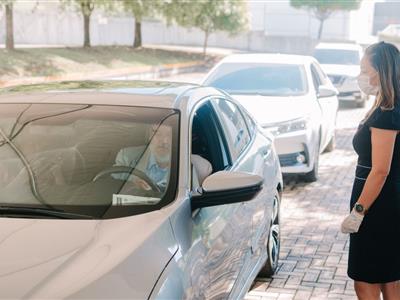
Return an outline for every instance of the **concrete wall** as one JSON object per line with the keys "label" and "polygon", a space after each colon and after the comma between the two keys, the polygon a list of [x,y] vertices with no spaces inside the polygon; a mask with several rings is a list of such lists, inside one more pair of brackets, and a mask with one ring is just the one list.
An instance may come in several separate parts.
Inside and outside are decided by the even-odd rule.
{"label": "concrete wall", "polygon": [[[279,1],[249,1],[250,21],[250,31],[233,37],[223,32],[212,34],[209,38],[208,45],[212,47],[221,47],[234,48],[247,51],[293,53],[306,54],[310,52],[314,44],[318,29],[318,22],[308,11],[295,9],[291,7],[288,0]],[[58,1],[47,1],[36,5],[36,1],[19,1],[15,6],[14,12],[15,28],[15,40],[16,44],[43,45],[55,45],[78,46],[82,45],[83,39],[83,24],[81,16],[74,9],[62,10],[59,5]],[[94,11],[91,21],[91,39],[92,45],[133,45],[134,19],[128,16],[107,16],[101,11]],[[202,46],[204,41],[204,34],[196,29],[186,29],[175,26],[167,27],[163,22],[151,21],[145,21],[142,26],[144,44],[194,45]],[[353,34],[350,29],[352,14],[347,12],[335,14],[325,23],[323,37],[329,39],[350,39]],[[4,26],[0,26],[0,43],[4,42],[5,38]],[[0,10],[0,23],[4,24],[4,12]],[[354,15],[359,21],[360,15]]]}
{"label": "concrete wall", "polygon": [[[266,35],[281,36],[305,36],[311,38],[317,38],[319,26],[319,21],[307,10],[293,8],[288,0],[281,1],[267,1],[263,2],[265,15],[265,28],[264,28]],[[349,12],[338,12],[333,14],[330,18],[325,21],[322,34],[322,38],[329,39],[348,39],[348,26]]]}

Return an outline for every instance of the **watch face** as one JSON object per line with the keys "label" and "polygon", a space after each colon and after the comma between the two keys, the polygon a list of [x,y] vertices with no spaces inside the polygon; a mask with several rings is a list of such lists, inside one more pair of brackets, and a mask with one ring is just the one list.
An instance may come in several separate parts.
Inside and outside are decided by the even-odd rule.
{"label": "watch face", "polygon": [[356,204],[355,207],[356,211],[359,212],[363,212],[364,209],[362,205],[360,204]]}

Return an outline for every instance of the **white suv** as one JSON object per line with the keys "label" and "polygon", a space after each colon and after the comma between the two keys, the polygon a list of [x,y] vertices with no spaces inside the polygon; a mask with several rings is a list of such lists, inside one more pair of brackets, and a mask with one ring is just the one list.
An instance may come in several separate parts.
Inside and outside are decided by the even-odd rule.
{"label": "white suv", "polygon": [[362,93],[359,88],[357,82],[357,77],[360,71],[360,61],[363,54],[362,48],[358,44],[346,43],[319,43],[315,48],[313,55],[319,62],[327,75],[338,90],[339,92],[338,98],[342,101],[350,101],[355,103],[359,107],[364,107],[367,100],[368,100],[368,96]]}

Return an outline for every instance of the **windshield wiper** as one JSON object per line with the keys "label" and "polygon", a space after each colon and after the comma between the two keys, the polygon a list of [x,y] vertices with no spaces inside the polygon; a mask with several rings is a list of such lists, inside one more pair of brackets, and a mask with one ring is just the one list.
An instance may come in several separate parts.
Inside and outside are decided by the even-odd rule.
{"label": "windshield wiper", "polygon": [[93,219],[93,217],[88,215],[73,213],[66,212],[62,210],[49,209],[43,208],[24,207],[8,206],[0,206],[0,216],[16,217],[20,216],[35,217],[48,217],[62,219]]}

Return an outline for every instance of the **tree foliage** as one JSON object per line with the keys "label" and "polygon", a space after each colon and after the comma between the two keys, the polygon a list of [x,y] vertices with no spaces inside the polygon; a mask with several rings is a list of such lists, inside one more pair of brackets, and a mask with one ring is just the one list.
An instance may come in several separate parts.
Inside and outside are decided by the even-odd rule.
{"label": "tree foliage", "polygon": [[300,8],[304,8],[310,10],[313,14],[320,22],[320,26],[318,34],[318,39],[321,38],[324,21],[330,17],[334,12],[341,11],[347,11],[354,10],[359,8],[362,0],[290,0],[291,7]]}
{"label": "tree foliage", "polygon": [[188,27],[194,27],[198,28],[204,32],[205,36],[203,52],[206,52],[208,38],[210,34],[216,31],[226,31],[233,35],[238,33],[247,29],[248,22],[247,7],[246,1],[242,0],[203,0],[199,1],[183,0],[166,0],[163,4],[160,10],[169,23],[174,22],[181,26]]}

